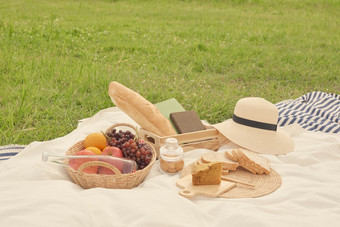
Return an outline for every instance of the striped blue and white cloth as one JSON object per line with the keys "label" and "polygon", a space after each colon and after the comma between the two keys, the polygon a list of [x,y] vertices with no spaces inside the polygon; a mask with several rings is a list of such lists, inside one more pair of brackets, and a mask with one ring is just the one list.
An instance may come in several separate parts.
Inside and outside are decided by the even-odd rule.
{"label": "striped blue and white cloth", "polygon": [[8,145],[6,146],[1,146],[0,149],[0,161],[2,161],[7,160],[16,155],[25,148],[25,145]]}
{"label": "striped blue and white cloth", "polygon": [[305,129],[311,131],[319,131],[327,133],[340,133],[340,95],[332,93],[328,93],[322,92],[317,91],[308,93],[296,99],[292,100],[287,100],[277,103],[276,105],[279,111],[279,116],[278,125],[281,126],[289,125],[295,123],[299,124]]}

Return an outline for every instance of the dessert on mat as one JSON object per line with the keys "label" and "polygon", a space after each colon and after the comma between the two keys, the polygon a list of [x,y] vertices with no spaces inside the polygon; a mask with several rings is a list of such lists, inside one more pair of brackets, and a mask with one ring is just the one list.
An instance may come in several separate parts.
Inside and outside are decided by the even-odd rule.
{"label": "dessert on mat", "polygon": [[191,171],[192,177],[192,184],[195,185],[217,185],[221,183],[222,168],[222,164],[221,162],[201,163],[197,162],[193,167]]}
{"label": "dessert on mat", "polygon": [[202,162],[206,163],[217,162],[221,162],[222,164],[223,170],[236,170],[236,169],[239,165],[239,163],[231,160],[223,153],[215,152],[210,152],[203,154],[201,157]]}
{"label": "dessert on mat", "polygon": [[[222,175],[228,175],[229,174],[229,170],[227,169],[223,169],[223,162],[222,164]],[[199,159],[195,162],[198,163],[200,163],[203,164],[201,163],[205,164],[203,163],[207,164],[207,163],[202,161],[202,159]]]}
{"label": "dessert on mat", "polygon": [[245,168],[246,169],[254,174],[269,174],[271,169],[269,160],[262,156],[251,151],[241,148],[237,149],[232,150],[231,154],[226,152],[225,154],[226,156],[231,155],[237,160],[241,167]]}

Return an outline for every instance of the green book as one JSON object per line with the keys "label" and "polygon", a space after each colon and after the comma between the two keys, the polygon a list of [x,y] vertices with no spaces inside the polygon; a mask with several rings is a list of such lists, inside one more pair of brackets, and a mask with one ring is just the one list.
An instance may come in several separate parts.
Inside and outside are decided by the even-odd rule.
{"label": "green book", "polygon": [[157,103],[154,105],[157,107],[164,117],[166,117],[172,124],[175,129],[177,129],[176,128],[170,118],[170,113],[179,112],[185,111],[184,107],[174,98],[173,98]]}

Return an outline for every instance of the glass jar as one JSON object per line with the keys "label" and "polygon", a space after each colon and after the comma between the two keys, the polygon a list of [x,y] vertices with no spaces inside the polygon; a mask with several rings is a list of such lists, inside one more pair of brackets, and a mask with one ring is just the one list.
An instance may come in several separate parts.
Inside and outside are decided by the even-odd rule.
{"label": "glass jar", "polygon": [[183,149],[182,147],[178,145],[178,142],[176,138],[169,138],[165,140],[165,145],[160,148],[160,170],[167,173],[174,174],[179,172],[183,169],[184,165],[183,154]]}

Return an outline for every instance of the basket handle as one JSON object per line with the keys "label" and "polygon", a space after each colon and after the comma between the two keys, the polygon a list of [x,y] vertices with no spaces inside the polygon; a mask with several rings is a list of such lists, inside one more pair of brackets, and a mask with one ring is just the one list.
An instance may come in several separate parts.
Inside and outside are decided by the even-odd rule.
{"label": "basket handle", "polygon": [[125,126],[130,128],[133,129],[137,138],[140,138],[139,131],[137,127],[131,124],[127,123],[117,123],[115,124],[114,124],[106,130],[105,134],[106,134],[112,130],[114,128],[121,126]]}
{"label": "basket handle", "polygon": [[117,168],[110,164],[106,162],[98,161],[89,161],[84,163],[80,166],[79,167],[77,171],[79,171],[81,174],[85,168],[92,166],[100,166],[105,167],[111,170],[117,175],[121,175],[121,173]]}

